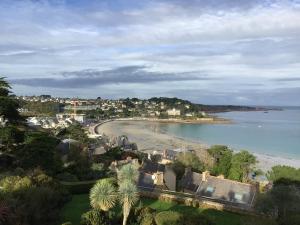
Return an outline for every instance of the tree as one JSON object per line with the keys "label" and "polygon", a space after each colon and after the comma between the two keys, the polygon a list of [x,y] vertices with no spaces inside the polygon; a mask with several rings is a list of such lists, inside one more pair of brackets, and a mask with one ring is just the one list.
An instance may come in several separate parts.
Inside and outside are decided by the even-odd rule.
{"label": "tree", "polygon": [[128,179],[128,180],[121,181],[123,182],[119,185],[119,197],[122,203],[123,207],[123,225],[126,225],[127,221],[130,211],[131,208],[137,201],[138,200],[137,189],[136,185],[133,183]]}
{"label": "tree", "polygon": [[111,208],[115,206],[117,199],[117,195],[115,186],[114,186],[110,180],[106,179],[101,179],[103,180],[98,181],[93,187],[90,192],[90,200],[91,204],[94,209],[99,209],[104,211],[108,211]]}
{"label": "tree", "polygon": [[208,149],[208,153],[214,158],[214,165],[212,169],[212,174],[217,175],[223,175],[227,178],[229,175],[229,171],[231,167],[231,162],[233,154],[232,150],[230,150],[227,146],[219,145],[215,145]]}
{"label": "tree", "polygon": [[120,183],[127,180],[133,183],[137,181],[139,174],[136,166],[132,164],[126,164],[128,165],[124,165],[118,172],[118,179]]}
{"label": "tree", "polygon": [[201,162],[199,158],[195,153],[190,152],[186,152],[184,153],[180,153],[178,154],[176,159],[173,164],[173,168],[178,180],[180,180],[184,173],[186,167],[188,167],[192,168],[192,170],[196,172],[200,172],[204,171],[204,166],[202,162]]}
{"label": "tree", "polygon": [[265,193],[260,194],[257,199],[255,206],[258,211],[274,216],[278,220],[280,225],[290,225],[290,223],[285,222],[290,218],[300,214],[300,190],[294,185],[285,185],[279,184],[281,185],[276,185],[269,191]]}
{"label": "tree", "polygon": [[272,167],[271,171],[268,171],[267,176],[268,179],[276,183],[281,183],[290,184],[294,183],[299,184],[300,182],[300,169],[298,169],[288,166],[281,166],[280,165]]}
{"label": "tree", "polygon": [[25,146],[18,150],[16,155],[19,160],[19,164],[22,168],[27,169],[33,169],[39,167],[48,172],[52,173],[61,169],[62,163],[55,149],[59,141],[59,140],[44,133],[34,133],[32,136],[28,135],[25,139]]}
{"label": "tree", "polygon": [[9,126],[2,127],[0,130],[0,144],[6,145],[6,150],[11,150],[14,144],[20,143],[24,141],[24,132],[19,129],[18,128],[17,126],[13,125],[7,125]]}
{"label": "tree", "polygon": [[138,177],[138,172],[136,167],[131,164],[127,164],[122,167],[118,172],[118,182],[119,188],[117,192],[116,189],[112,182],[111,182],[106,179],[101,180],[97,182],[91,190],[90,194],[90,198],[91,204],[93,208],[102,210],[107,211],[113,207],[114,207],[118,199],[119,199],[122,204],[123,208],[123,225],[126,225],[127,221],[130,211],[131,207],[135,204],[138,198],[138,194],[136,185],[136,181]]}
{"label": "tree", "polygon": [[1,116],[5,119],[7,119],[9,123],[14,124],[18,124],[22,122],[23,122],[23,118],[20,115],[18,110],[19,106],[19,104],[17,100],[12,96],[10,94],[10,90],[11,88],[9,84],[5,79],[4,77],[0,77],[0,116]]}
{"label": "tree", "polygon": [[248,176],[256,162],[256,157],[248,152],[249,151],[241,151],[241,152],[234,154],[231,161],[231,167],[229,171],[229,179],[240,181],[244,182],[248,180]]}

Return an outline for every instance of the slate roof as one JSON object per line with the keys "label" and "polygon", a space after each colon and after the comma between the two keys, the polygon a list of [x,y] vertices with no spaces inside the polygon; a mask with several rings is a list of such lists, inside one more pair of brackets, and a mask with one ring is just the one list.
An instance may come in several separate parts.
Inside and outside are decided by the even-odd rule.
{"label": "slate roof", "polygon": [[154,180],[153,182],[152,175],[144,173],[140,173],[139,175],[138,182],[138,187],[142,189],[144,189],[150,191],[154,189],[155,187]]}
{"label": "slate roof", "polygon": [[152,174],[158,172],[164,172],[165,170],[165,165],[157,163],[155,163],[149,160],[145,160],[142,165],[141,169],[140,170],[145,173]]}
{"label": "slate roof", "polygon": [[201,196],[203,196],[215,199],[228,201],[233,203],[246,204],[251,205],[256,190],[255,186],[252,185],[225,179],[218,178],[213,176],[209,176],[206,181],[201,181],[198,189],[196,195]]}
{"label": "slate roof", "polygon": [[187,171],[189,172],[186,172],[182,179],[181,184],[182,182],[182,187],[184,188],[184,192],[191,193],[196,193],[197,190],[202,179],[202,174],[196,173],[191,171]]}
{"label": "slate roof", "polygon": [[256,187],[253,185],[220,178],[213,176],[207,176],[206,181],[202,181],[202,174],[189,171],[187,171],[183,177],[182,181],[182,185],[184,192],[194,194],[199,197],[204,197],[215,200],[220,201],[224,201],[236,204],[251,205],[254,197],[255,197]]}

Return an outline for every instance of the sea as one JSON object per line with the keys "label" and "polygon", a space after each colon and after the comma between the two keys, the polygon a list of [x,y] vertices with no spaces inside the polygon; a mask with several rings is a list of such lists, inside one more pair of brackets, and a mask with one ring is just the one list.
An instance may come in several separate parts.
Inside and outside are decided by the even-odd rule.
{"label": "sea", "polygon": [[159,125],[160,131],[175,136],[193,141],[202,142],[211,145],[219,144],[228,146],[235,150],[247,150],[254,153],[293,159],[300,159],[300,107],[286,107],[281,110],[257,111],[235,112],[218,113],[214,115],[232,120],[233,124],[191,124],[163,123]]}

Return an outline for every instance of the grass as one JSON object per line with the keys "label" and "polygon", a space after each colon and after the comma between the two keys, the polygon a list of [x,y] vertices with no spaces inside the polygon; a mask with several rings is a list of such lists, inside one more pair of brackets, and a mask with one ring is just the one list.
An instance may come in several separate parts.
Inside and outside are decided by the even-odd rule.
{"label": "grass", "polygon": [[77,195],[73,195],[72,200],[65,205],[62,211],[62,216],[61,214],[62,220],[62,222],[71,222],[72,224],[73,225],[79,225],[80,223],[81,215],[85,212],[87,212],[90,208],[89,198],[88,194],[81,194]]}
{"label": "grass", "polygon": [[[229,212],[210,209],[197,208],[186,206],[172,202],[166,202],[154,199],[142,198],[141,200],[144,206],[148,206],[158,211],[158,212],[163,211],[170,210],[179,212],[187,215],[196,214],[201,214],[205,215],[213,221],[214,221],[216,225],[243,225],[247,223],[243,222],[248,222],[247,224],[264,225],[274,225],[273,221],[267,220],[262,218],[258,218],[251,216],[247,216]],[[80,220],[81,214],[88,211],[90,209],[89,200],[88,194],[84,194],[80,195],[74,195],[71,201],[65,205],[63,209],[62,216],[62,221],[65,222],[69,221],[72,222],[72,225],[80,225]]]}

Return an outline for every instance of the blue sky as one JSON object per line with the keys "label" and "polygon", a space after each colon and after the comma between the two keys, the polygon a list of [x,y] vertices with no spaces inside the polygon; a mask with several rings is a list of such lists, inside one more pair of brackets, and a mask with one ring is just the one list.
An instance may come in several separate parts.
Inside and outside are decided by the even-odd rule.
{"label": "blue sky", "polygon": [[138,97],[145,98],[156,96],[178,97],[201,103],[214,104],[273,105],[300,105],[300,1],[226,0],[106,0],[55,0],[51,1],[43,0],[0,0],[0,74],[7,77],[13,83],[13,91],[18,95],[50,94],[54,96],[119,98],[124,97]]}

